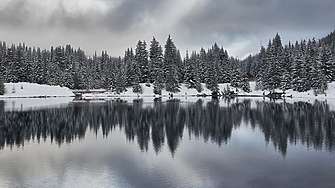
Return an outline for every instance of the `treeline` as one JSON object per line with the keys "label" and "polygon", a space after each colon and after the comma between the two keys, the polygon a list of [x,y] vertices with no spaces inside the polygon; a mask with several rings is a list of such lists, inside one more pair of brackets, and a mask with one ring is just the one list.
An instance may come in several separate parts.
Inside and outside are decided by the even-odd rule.
{"label": "treeline", "polygon": [[277,103],[260,101],[256,102],[256,106],[252,109],[250,100],[244,100],[234,103],[226,99],[227,106],[221,107],[218,100],[207,102],[200,100],[194,103],[183,104],[178,100],[170,100],[166,102],[155,101],[153,106],[143,105],[142,100],[134,100],[133,104],[118,102],[92,103],[74,103],[66,107],[41,109],[29,111],[4,111],[4,103],[0,101],[0,150],[6,147],[21,147],[30,140],[43,141],[50,140],[60,146],[65,143],[71,143],[77,139],[84,139],[88,129],[97,134],[101,130],[105,138],[116,130],[121,130],[129,142],[137,141],[140,151],[148,151],[151,146],[156,153],[160,152],[165,144],[173,156],[180,145],[185,130],[191,138],[201,139],[207,142],[212,142],[219,146],[229,144],[233,130],[249,126],[253,129],[258,129],[262,131],[266,143],[272,143],[275,149],[286,157],[290,145],[302,144],[308,148],[321,151],[335,152],[335,112],[331,110],[326,102],[315,101],[314,105],[306,102],[286,103]]}
{"label": "treeline", "polygon": [[159,42],[153,37],[148,48],[146,42],[139,40],[134,50],[131,48],[127,49],[123,57],[113,58],[104,51],[99,55],[87,56],[83,50],[79,49],[74,49],[70,45],[53,47],[49,50],[26,46],[23,44],[7,46],[5,42],[0,43],[0,69],[3,82],[28,82],[42,84],[66,86],[72,89],[85,89],[104,88],[119,93],[127,89],[132,88],[134,92],[142,93],[141,83],[153,84],[154,88],[154,93],[160,94],[163,88],[170,92],[178,92],[181,83],[187,84],[189,88],[194,88],[201,92],[202,88],[200,83],[206,83],[206,87],[215,92],[219,92],[218,83],[232,83],[233,86],[242,88],[248,92],[250,89],[248,82],[241,74],[238,68],[238,60],[228,56],[227,51],[215,44],[207,50],[201,48],[200,52],[194,51],[190,53],[186,52],[186,57],[182,59],[180,51],[176,47],[170,36],[169,36],[163,49]]}
{"label": "treeline", "polygon": [[239,64],[242,72],[249,73],[255,77],[258,89],[265,90],[273,90],[277,89],[284,90],[292,89],[296,91],[303,92],[311,89],[315,90],[315,94],[323,94],[327,88],[327,84],[335,80],[335,32],[333,32],[318,41],[313,38],[312,40],[302,40],[293,44],[290,43],[284,46],[282,45],[281,38],[277,32],[276,36],[268,42],[267,48],[262,46],[259,53],[254,57],[250,56]]}
{"label": "treeline", "polygon": [[142,93],[141,83],[154,84],[154,93],[160,94],[163,88],[170,92],[178,92],[181,83],[185,83],[189,87],[202,91],[201,83],[206,83],[206,87],[214,93],[219,91],[218,83],[229,83],[234,87],[240,88],[246,92],[250,92],[249,80],[254,79],[257,83],[257,89],[264,90],[273,90],[277,89],[284,90],[291,89],[301,92],[314,89],[315,94],[322,94],[327,88],[327,83],[335,81],[335,34],[333,32],[318,41],[314,39],[306,41],[302,40],[293,44],[282,45],[281,38],[278,33],[269,43],[266,48],[262,46],[259,53],[255,57],[250,56],[243,61],[230,57],[227,51],[215,44],[207,50],[201,48],[199,52],[195,51],[190,52],[186,51],[184,59],[169,35],[164,47],[153,37],[148,47],[145,41],[139,40],[135,49],[128,48],[123,56],[118,58],[112,57],[104,50],[99,56],[96,52],[93,56],[87,56],[82,49],[74,49],[70,45],[53,47],[49,50],[28,47],[23,44],[7,46],[5,42],[0,43],[0,94],[4,94],[4,87],[2,82],[27,82],[43,84],[64,86],[74,89],[89,89],[102,88],[119,93],[131,88],[134,92]]}

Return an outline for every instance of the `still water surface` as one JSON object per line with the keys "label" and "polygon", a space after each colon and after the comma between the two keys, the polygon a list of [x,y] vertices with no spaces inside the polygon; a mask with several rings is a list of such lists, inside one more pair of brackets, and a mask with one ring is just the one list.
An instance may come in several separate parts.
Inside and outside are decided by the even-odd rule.
{"label": "still water surface", "polygon": [[261,100],[244,100],[234,101],[216,100],[187,103],[179,100],[159,101],[147,103],[139,100],[128,102],[114,102],[110,101],[94,102],[73,102],[59,107],[24,110],[9,110],[4,108],[6,102],[0,102],[0,187],[166,187],[335,187],[335,117],[335,112],[324,102],[309,103],[305,102],[285,103],[281,101],[277,102],[265,102]]}

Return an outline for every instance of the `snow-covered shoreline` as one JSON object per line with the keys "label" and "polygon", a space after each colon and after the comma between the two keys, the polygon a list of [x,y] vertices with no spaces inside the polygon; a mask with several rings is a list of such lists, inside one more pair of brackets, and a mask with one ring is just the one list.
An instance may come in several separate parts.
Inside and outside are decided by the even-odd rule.
{"label": "snow-covered shoreline", "polygon": [[[141,84],[143,92],[141,94],[132,92],[132,88],[127,88],[127,91],[119,94],[112,92],[94,93],[90,93],[82,94],[82,99],[97,99],[120,98],[155,98],[159,97],[164,98],[175,98],[180,99],[199,98],[199,96],[208,96],[210,99],[211,91],[205,87],[205,84],[202,84],[203,91],[199,92],[192,88],[192,89],[187,88],[187,85],[183,84],[180,85],[180,92],[174,93],[167,92],[166,90],[162,90],[162,95],[158,96],[153,93],[153,85],[147,86],[145,84]],[[5,83],[6,91],[4,95],[0,95],[0,99],[3,98],[42,98],[65,97],[74,97],[75,95],[70,89],[66,87],[43,85],[32,83],[21,82],[23,83]],[[335,99],[335,82],[328,84],[328,88],[325,92],[325,94],[314,95],[314,91],[310,90],[306,92],[298,92],[291,90],[285,91],[285,96],[290,96],[287,100],[297,100],[302,99],[306,100],[321,99]],[[256,84],[255,82],[250,82],[250,86],[252,91],[248,93],[244,92],[239,89],[232,87],[228,84],[219,84],[219,91],[220,93],[224,91],[229,87],[230,91],[234,91],[238,96],[243,96],[243,98],[252,98],[256,96],[262,97],[270,92],[268,91],[255,90]],[[282,92],[279,89],[278,92]]]}
{"label": "snow-covered shoreline", "polygon": [[0,99],[3,98],[42,98],[61,97],[72,97],[76,96],[74,94],[69,88],[65,87],[56,86],[44,85],[33,83],[22,82],[18,83],[5,83],[5,86],[6,90],[4,95],[0,95]]}
{"label": "snow-covered shoreline", "polygon": [[[211,91],[206,88],[203,83],[203,91],[199,93],[194,89],[188,89],[185,85],[181,85],[180,92],[174,93],[172,97],[169,92],[163,90],[161,96],[155,96],[153,93],[153,86],[148,87],[142,84],[143,93],[139,94],[132,92],[132,88],[127,88],[128,91],[118,94],[112,92],[96,93],[83,94],[80,100],[76,100],[74,93],[69,89],[65,87],[43,85],[28,83],[6,83],[6,91],[5,95],[0,95],[0,100],[4,100],[4,106],[5,110],[24,110],[54,107],[68,105],[72,102],[99,101],[122,101],[130,104],[135,103],[140,101],[143,107],[148,106],[152,106],[154,101],[159,97],[158,101],[166,102],[171,99],[175,99],[180,101],[182,105],[186,105],[201,100],[205,103],[212,101],[212,96],[202,97],[196,96],[203,94],[210,95]],[[316,100],[321,101],[326,101],[331,109],[335,109],[335,82],[328,85],[328,90],[326,90],[326,94],[315,96],[312,90],[307,92],[299,93],[291,90],[285,91],[286,96],[292,95],[292,97],[287,97],[283,100],[277,100],[278,103],[285,102],[285,103],[306,102],[313,104]],[[252,92],[246,93],[238,91],[238,95],[245,95],[242,97],[237,97],[230,100],[229,104],[240,102],[243,100],[251,100],[251,105],[255,107],[257,101],[269,101],[272,99],[265,97],[251,97],[256,95],[263,96],[263,92],[268,94],[268,91],[255,91],[255,82],[250,82]],[[224,107],[230,105],[223,99],[217,101],[220,106]],[[227,84],[220,84],[220,92],[227,88]],[[236,91],[236,88],[230,87],[231,91]],[[14,86],[16,92],[11,92]]]}
{"label": "snow-covered shoreline", "polygon": [[[162,95],[158,96],[153,94],[153,86],[146,86],[145,84],[141,84],[143,92],[141,94],[132,92],[132,88],[127,88],[127,91],[119,94],[112,92],[97,93],[93,93],[83,94],[82,97],[84,99],[90,99],[119,98],[148,98],[146,97],[153,98],[157,97],[168,98],[183,98],[187,97],[188,98],[193,97],[197,98],[200,96],[206,96],[210,97],[211,91],[205,87],[205,84],[202,84],[203,92],[197,92],[196,89],[188,89],[185,84],[180,84],[180,92],[174,93],[167,92],[166,90],[162,90]],[[335,82],[328,84],[328,90],[326,90],[325,94],[320,94],[316,96],[314,95],[314,91],[310,90],[306,92],[301,92],[293,91],[292,89],[285,91],[285,96],[289,96],[289,98],[294,99],[335,99]],[[236,96],[243,96],[243,98],[252,98],[257,96],[262,97],[270,92],[268,91],[255,90],[256,84],[255,82],[250,82],[250,86],[252,91],[248,93],[244,92],[239,89],[230,86],[230,84],[219,84],[219,93],[223,92],[228,87],[238,95]],[[283,91],[277,90],[279,92]]]}

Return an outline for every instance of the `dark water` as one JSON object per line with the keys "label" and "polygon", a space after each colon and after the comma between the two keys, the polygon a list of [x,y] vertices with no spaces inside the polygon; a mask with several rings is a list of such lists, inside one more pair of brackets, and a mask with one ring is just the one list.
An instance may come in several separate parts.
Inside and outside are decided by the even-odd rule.
{"label": "dark water", "polygon": [[335,187],[335,112],[330,109],[326,102],[317,102],[313,103],[301,102],[292,103],[243,100],[236,102],[217,100],[206,102],[200,100],[194,103],[187,103],[177,100],[162,102],[143,103],[141,100],[128,102],[74,102],[62,107],[27,110],[4,110],[4,102],[0,102],[0,187],[166,187]]}

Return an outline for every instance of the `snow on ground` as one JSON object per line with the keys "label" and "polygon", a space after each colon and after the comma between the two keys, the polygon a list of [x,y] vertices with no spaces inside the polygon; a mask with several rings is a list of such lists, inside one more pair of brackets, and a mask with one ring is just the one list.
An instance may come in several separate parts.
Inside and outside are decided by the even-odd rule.
{"label": "snow on ground", "polygon": [[[208,95],[212,94],[210,90],[206,88],[205,84],[202,84],[203,92],[197,92],[196,89],[191,89],[187,88],[187,85],[183,84],[180,85],[180,92],[176,93],[172,93],[162,90],[162,95],[160,96],[153,94],[153,85],[147,86],[145,84],[141,84],[143,90],[142,94],[134,93],[131,88],[127,88],[127,91],[119,94],[113,92],[95,93],[83,94],[83,99],[104,99],[109,98],[132,99],[147,98],[151,101],[151,98],[160,97],[163,99],[180,99],[186,102],[193,102],[198,100],[197,95]],[[0,95],[0,98],[38,98],[61,97],[72,97],[74,96],[73,92],[69,89],[65,87],[56,86],[42,85],[31,83],[24,83],[5,83],[6,91],[4,95]],[[298,92],[291,90],[285,90],[286,96],[292,96],[292,98],[286,97],[287,100],[299,100],[303,99],[307,100],[324,99],[335,99],[335,82],[328,84],[328,90],[326,90],[325,94],[320,94],[315,97],[313,90],[305,92]],[[242,95],[246,97],[261,96],[270,92],[268,91],[255,90],[256,82],[250,82],[250,86],[252,91],[248,93],[244,92],[240,89],[237,89],[226,84],[219,84],[220,93],[224,91],[228,86],[231,91],[237,92],[238,95]],[[206,98],[211,98],[210,95]],[[280,89],[276,91],[281,92]]]}
{"label": "snow on ground", "polygon": [[[181,99],[185,101],[189,101],[192,102],[197,100],[196,96],[205,94],[206,95],[210,95],[211,91],[206,88],[205,84],[202,84],[203,92],[197,92],[196,89],[191,89],[187,88],[187,85],[183,84],[180,85],[180,92],[176,93],[172,93],[162,90],[162,95],[160,96],[153,94],[153,85],[147,86],[145,84],[141,84],[143,90],[142,94],[133,93],[132,88],[127,88],[127,91],[119,94],[113,92],[97,93],[82,94],[84,99],[89,98],[125,98],[148,98],[146,97],[152,98],[156,97]],[[65,87],[44,85],[29,83],[21,82],[23,83],[5,83],[6,91],[4,95],[0,95],[0,98],[37,98],[60,97],[73,97],[74,93],[70,89]],[[292,99],[306,99],[310,100],[319,99],[335,99],[335,82],[328,84],[328,90],[326,90],[325,94],[315,96],[313,90],[305,92],[298,92],[291,90],[285,90],[286,96],[292,96]],[[268,91],[255,90],[256,82],[250,82],[250,86],[252,91],[248,93],[244,92],[240,89],[237,89],[226,84],[219,84],[220,93],[224,91],[228,86],[231,91],[237,92],[238,95],[244,95],[245,97],[260,96],[264,94],[268,94]],[[280,89],[276,91],[281,92]]]}
{"label": "snow on ground", "polygon": [[[145,84],[141,84],[143,90],[142,94],[133,93],[132,88],[127,88],[127,91],[119,94],[113,92],[97,93],[84,94],[82,98],[129,98],[127,97],[135,98],[154,97],[159,97],[158,95],[155,96],[153,93],[153,85],[147,86]],[[306,92],[297,92],[292,90],[292,89],[285,91],[285,96],[292,96],[292,99],[311,99],[309,100],[316,99],[335,99],[335,82],[328,84],[328,89],[324,94],[320,94],[316,96],[314,95],[314,91],[310,90]],[[268,92],[270,91],[255,90],[256,84],[255,82],[250,82],[251,92],[247,93],[241,90],[230,86],[230,84],[219,84],[219,93],[223,92],[228,86],[230,89],[230,91],[233,91],[240,95],[247,97],[253,97],[257,96],[262,97],[264,93],[265,95],[270,93]],[[180,92],[176,93],[173,93],[173,98],[180,98],[182,99],[187,98],[194,97],[198,95],[211,95],[211,91],[206,88],[205,84],[202,84],[203,92],[197,92],[196,89],[188,89],[186,84],[181,84]],[[162,90],[162,94],[160,97],[165,98],[171,98],[171,93],[167,92],[166,90]],[[280,90],[275,90],[278,92],[283,92]]]}
{"label": "snow on ground", "polygon": [[23,83],[5,83],[6,91],[4,95],[0,95],[0,100],[4,100],[4,107],[5,111],[10,111],[25,110],[45,108],[52,107],[56,107],[64,105],[68,105],[69,103],[73,101],[73,97],[74,95],[71,90],[65,87],[44,85],[29,83],[21,82]]}
{"label": "snow on ground", "polygon": [[55,86],[43,85],[32,83],[20,82],[22,83],[5,83],[5,86],[6,90],[4,95],[0,95],[0,98],[30,98],[61,97],[71,97],[75,95],[73,93],[70,89],[66,87]]}
{"label": "snow on ground", "polygon": [[[210,95],[211,91],[206,88],[205,84],[202,84],[203,90],[201,93],[197,92],[196,89],[188,89],[185,84],[181,84],[180,92],[173,94],[173,97],[171,97],[170,93],[163,89],[161,96],[155,95],[153,93],[153,87],[152,83],[149,87],[142,83],[143,94],[132,93],[132,88],[127,88],[127,91],[122,93],[118,94],[112,92],[108,92],[96,94],[84,94],[82,99],[91,99],[122,100],[131,103],[141,100],[143,105],[151,105],[155,97],[162,97],[160,99],[163,103],[170,99],[179,99],[181,102],[186,104],[198,101],[199,99],[203,100],[205,106],[207,101],[212,101],[211,96],[203,97],[197,97],[197,95],[204,95],[202,94]],[[316,100],[323,101],[327,101],[327,103],[331,109],[335,109],[335,82],[328,84],[328,89],[325,93],[321,95],[315,96],[313,90],[305,92],[298,92],[291,90],[285,91],[285,102],[292,103],[300,101],[308,102],[313,104]],[[251,100],[251,106],[254,107],[256,106],[256,101],[270,101],[270,99],[262,96],[270,93],[267,91],[255,90],[256,84],[255,82],[250,82],[250,86],[252,91],[248,93],[244,92],[240,89],[235,88],[230,86],[230,84],[219,84],[220,93],[222,92],[229,86],[230,90],[235,92],[239,95],[243,95],[243,97],[234,98],[230,102],[230,104],[246,99]],[[225,100],[218,100],[219,105],[223,107],[229,105]],[[277,100],[277,102],[283,102],[283,100]],[[277,90],[277,92],[282,92],[281,90]]]}
{"label": "snow on ground", "polygon": [[[5,95],[0,95],[0,101],[2,98],[5,102],[5,110],[11,110],[16,109],[16,110],[59,105],[68,104],[73,100],[74,95],[72,91],[66,87],[42,85],[30,83],[5,83],[6,89]],[[210,95],[211,91],[206,88],[205,84],[202,83],[203,91],[199,93],[194,89],[188,89],[186,84],[181,84],[180,92],[172,94],[163,89],[161,97],[153,94],[153,85],[148,86],[142,84],[143,93],[139,94],[132,92],[132,88],[127,88],[127,91],[120,94],[117,94],[113,92],[97,93],[83,94],[82,99],[89,100],[122,100],[131,103],[141,100],[143,106],[152,105],[155,98],[160,97],[160,101],[165,102],[171,99],[176,99],[181,101],[181,104],[186,104],[195,102],[201,99],[204,103],[205,106],[208,101],[212,101],[211,96],[203,97],[197,97],[197,95]],[[290,90],[285,91],[287,96],[293,96],[291,97],[286,97],[285,102],[294,103],[292,102],[303,101],[312,103],[316,100],[325,101],[329,104],[330,108],[335,109],[335,82],[328,84],[328,90],[326,90],[325,94],[315,96],[313,90],[305,92],[297,92]],[[269,93],[268,91],[255,90],[256,83],[252,81],[250,84],[252,92],[247,93],[232,87],[228,84],[219,84],[220,93],[226,89],[229,86],[230,90],[235,92],[239,95],[244,95],[244,97],[235,98],[229,102],[232,103],[247,99],[251,100],[253,107],[256,101],[270,101],[270,99],[262,96]],[[221,107],[229,105],[225,100],[221,99],[217,101]],[[278,102],[283,102],[282,100],[278,100]],[[279,89],[278,92],[282,92]]]}

